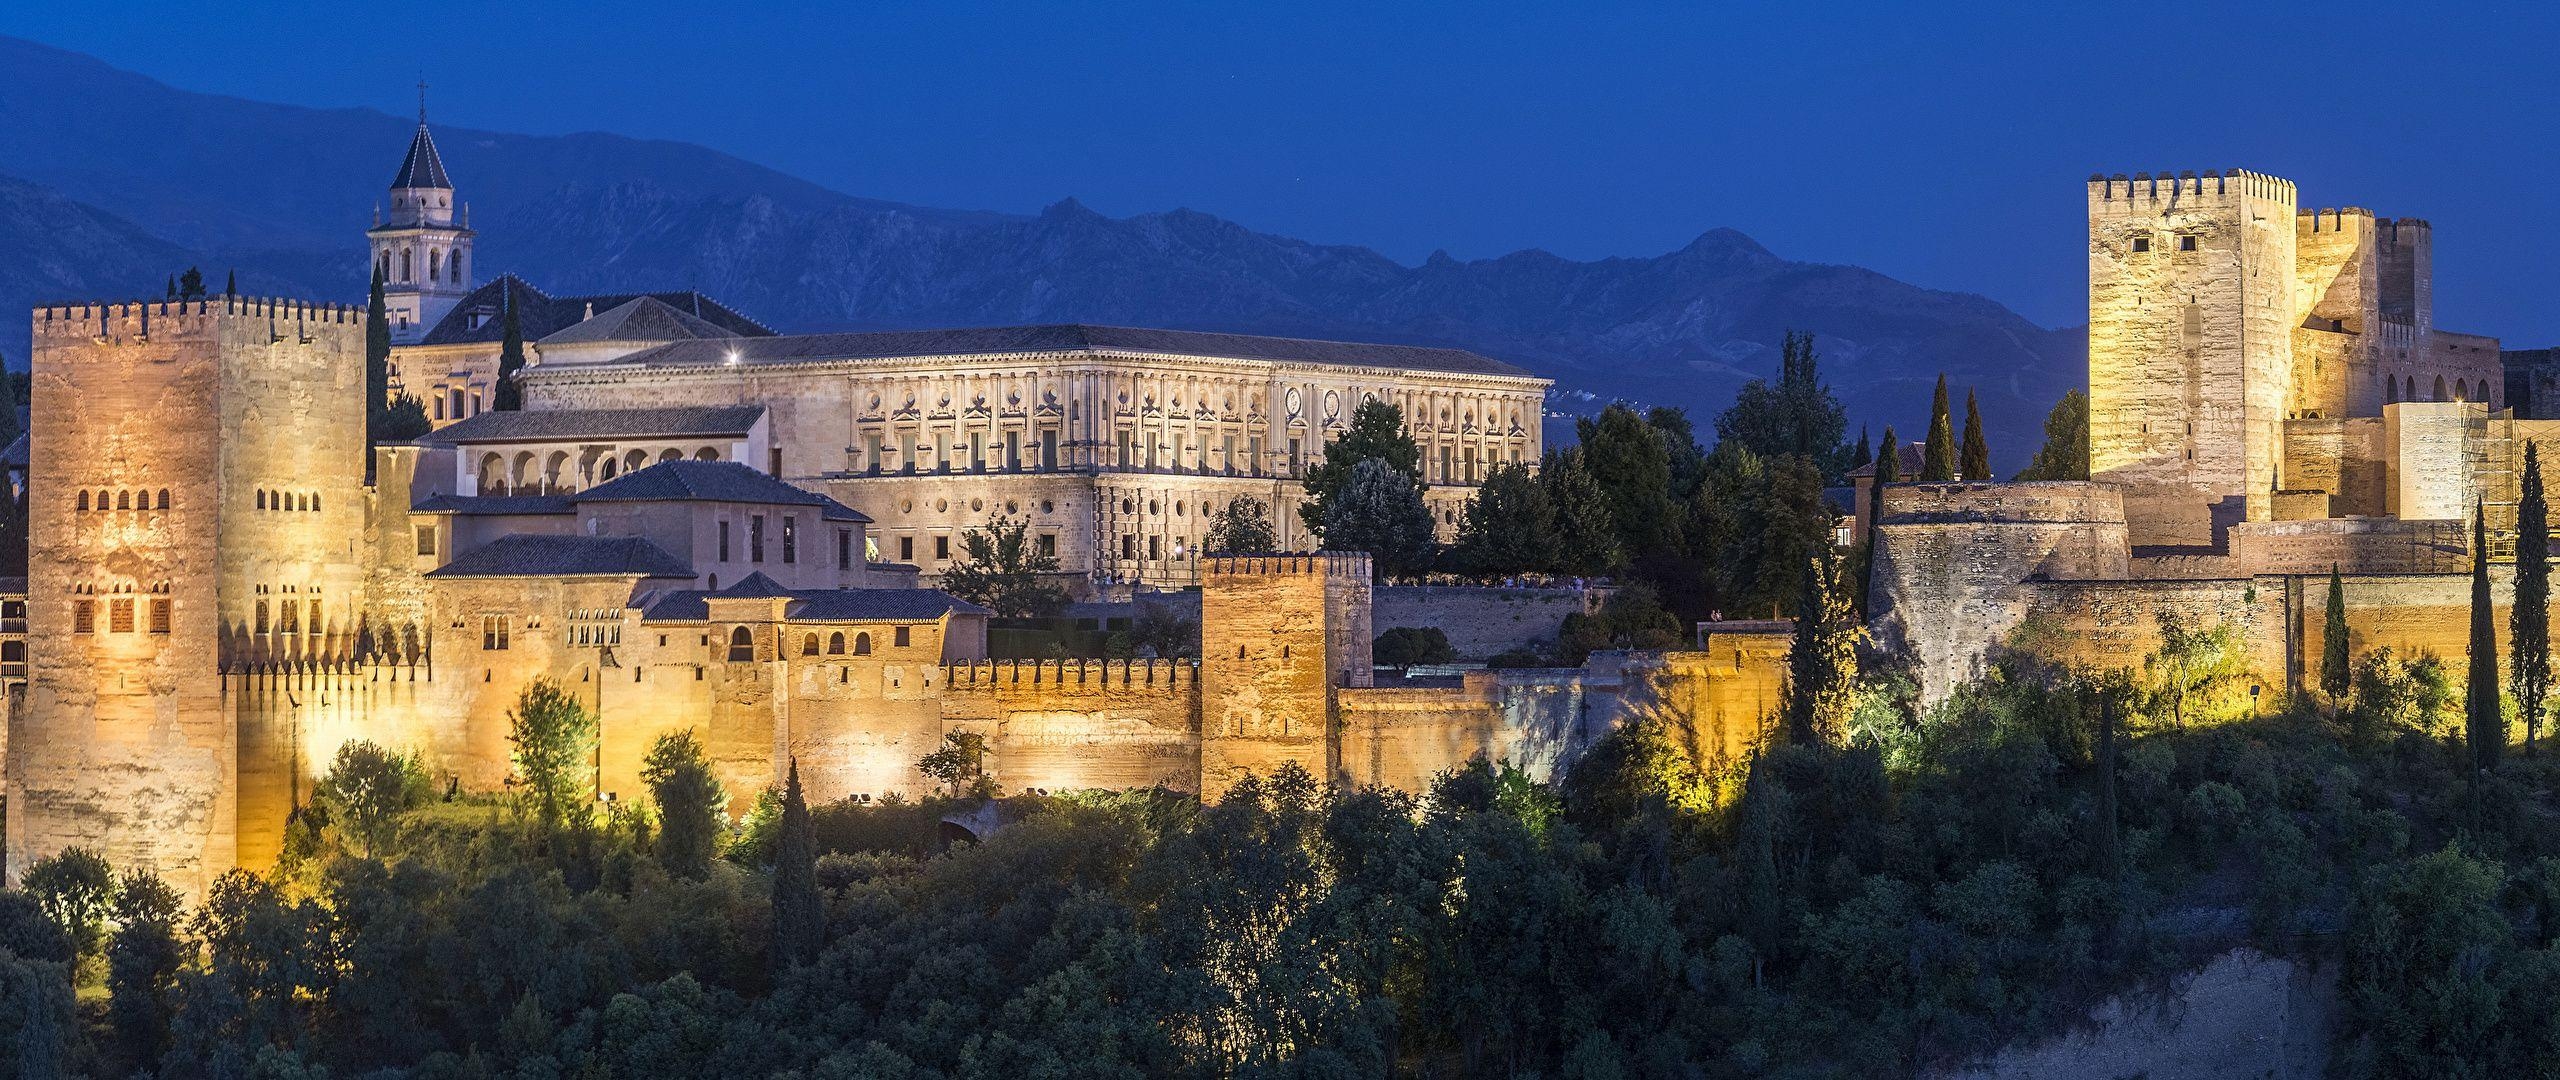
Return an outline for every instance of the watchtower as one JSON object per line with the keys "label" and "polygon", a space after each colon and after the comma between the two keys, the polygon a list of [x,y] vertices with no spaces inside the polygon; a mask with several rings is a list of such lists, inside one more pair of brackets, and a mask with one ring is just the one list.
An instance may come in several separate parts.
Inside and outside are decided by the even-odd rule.
{"label": "watchtower", "polygon": [[2292,338],[2296,325],[2296,190],[2292,181],[2238,169],[2226,171],[2094,176],[2088,181],[2092,478],[2122,485],[2134,544],[2204,546],[2218,543],[2231,523],[2269,519],[2274,492],[2282,488],[2283,435],[2292,385]]}
{"label": "watchtower", "polygon": [[74,844],[95,848],[120,867],[150,868],[193,896],[227,867],[270,859],[291,799],[291,780],[256,734],[237,730],[223,701],[220,671],[242,657],[322,659],[346,646],[363,580],[363,315],[360,308],[227,296],[205,300],[53,306],[34,312],[32,365],[28,681],[24,709],[10,717],[6,867],[11,880],[32,861]]}
{"label": "watchtower", "polygon": [[396,344],[415,344],[472,290],[474,232],[469,228],[468,207],[460,205],[426,121],[422,87],[418,124],[408,151],[388,190],[390,213],[386,219],[377,208],[374,224],[368,231],[374,270],[385,283],[386,311]]}
{"label": "watchtower", "polygon": [[1284,762],[1294,761],[1321,779],[1338,772],[1336,689],[1372,686],[1370,558],[1366,553],[1321,552],[1317,553],[1213,557],[1202,561],[1201,795],[1212,801],[1248,773],[1267,777]]}

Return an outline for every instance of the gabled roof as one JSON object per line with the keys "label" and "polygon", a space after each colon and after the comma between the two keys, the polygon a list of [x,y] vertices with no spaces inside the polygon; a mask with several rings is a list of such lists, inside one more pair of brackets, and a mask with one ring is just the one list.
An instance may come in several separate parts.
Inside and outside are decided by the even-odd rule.
{"label": "gabled roof", "polygon": [[591,576],[690,578],[695,574],[690,564],[648,541],[637,537],[598,537],[527,534],[510,534],[459,556],[441,568],[427,573],[428,577]]}
{"label": "gabled roof", "polygon": [[[1901,443],[1897,445],[1898,477],[1904,481],[1914,480],[1925,467],[1925,446],[1921,443]],[[1852,469],[1845,474],[1849,477],[1873,477],[1877,471],[1875,463],[1871,462]]]}
{"label": "gabled roof", "polygon": [[431,445],[455,445],[475,443],[603,439],[744,437],[767,410],[763,405],[685,406],[648,408],[485,411],[422,436],[416,442]]}
{"label": "gabled roof", "polygon": [[643,295],[539,339],[542,345],[561,345],[594,342],[663,342],[704,339],[734,339],[743,335],[687,313],[654,296]]}
{"label": "gabled roof", "polygon": [[412,513],[444,513],[469,516],[478,515],[568,514],[574,511],[573,500],[564,496],[472,496],[437,494],[418,501],[411,507]]}
{"label": "gabled roof", "polygon": [[469,292],[419,340],[421,345],[495,343],[503,340],[505,303],[511,295],[517,308],[521,331],[527,341],[537,342],[588,319],[591,313],[603,313],[644,296],[660,301],[675,310],[744,337],[771,337],[775,331],[703,294],[691,291],[587,295],[555,297],[508,273]]}
{"label": "gabled roof", "polygon": [[[757,592],[748,595],[786,595],[793,598],[785,609],[784,620],[792,622],[916,622],[936,620],[948,615],[992,615],[991,610],[932,589],[846,589],[838,590],[781,590],[777,593]],[[709,619],[708,597],[733,595],[725,589],[715,593],[701,590],[671,590],[647,594],[640,602],[644,622],[701,622]]]}
{"label": "gabled roof", "polygon": [[590,488],[572,497],[579,503],[614,501],[703,501],[778,505],[800,505],[818,507],[824,520],[868,522],[872,519],[832,499],[779,480],[740,463],[685,460],[657,463]]}
{"label": "gabled roof", "polygon": [[453,186],[443,166],[427,126],[422,120],[398,172],[389,186],[394,189],[415,188],[449,189]]}
{"label": "gabled roof", "polygon": [[763,572],[756,571],[729,586],[713,592],[708,595],[725,599],[790,597],[794,593]]}
{"label": "gabled roof", "polygon": [[1458,349],[1287,338],[1224,333],[1067,324],[978,328],[779,336],[739,342],[676,342],[625,357],[615,363],[669,366],[723,364],[733,352],[742,363],[780,363],[941,356],[1069,352],[1161,354],[1533,378],[1533,374],[1516,366]]}

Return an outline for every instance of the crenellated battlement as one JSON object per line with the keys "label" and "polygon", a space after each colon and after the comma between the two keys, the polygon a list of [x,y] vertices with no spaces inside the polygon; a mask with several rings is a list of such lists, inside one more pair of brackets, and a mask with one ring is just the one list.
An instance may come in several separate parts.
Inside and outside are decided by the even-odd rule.
{"label": "crenellated battlement", "polygon": [[264,318],[276,324],[334,324],[361,327],[367,313],[362,307],[288,298],[229,295],[191,300],[129,300],[50,304],[33,309],[32,329],[37,341],[145,337],[155,332],[180,333],[203,330],[221,319]]}
{"label": "crenellated battlement", "polygon": [[2152,202],[2240,196],[2295,202],[2297,197],[2295,182],[2268,174],[2242,169],[2219,170],[2209,169],[2199,173],[2194,170],[2112,174],[2092,173],[2088,181],[2093,202]]}
{"label": "crenellated battlement", "polygon": [[1164,693],[1197,690],[1200,664],[1196,659],[1070,659],[1066,660],[990,660],[944,664],[944,687],[953,692],[992,692],[1015,689],[1144,691]]}
{"label": "crenellated battlement", "polygon": [[1372,556],[1364,552],[1319,551],[1264,554],[1211,556],[1201,561],[1202,576],[1314,575],[1355,576],[1365,580],[1370,576]]}
{"label": "crenellated battlement", "polygon": [[2403,230],[2413,234],[2413,239],[2424,240],[2431,234],[2431,225],[2427,220],[2413,217],[2396,218],[2377,218],[2376,225],[2386,242],[2396,242],[2402,239]]}
{"label": "crenellated battlement", "polygon": [[2371,228],[2375,216],[2371,210],[2359,207],[2304,209],[2298,211],[2297,218],[2298,231],[2312,234],[2348,231],[2351,225],[2361,228]]}

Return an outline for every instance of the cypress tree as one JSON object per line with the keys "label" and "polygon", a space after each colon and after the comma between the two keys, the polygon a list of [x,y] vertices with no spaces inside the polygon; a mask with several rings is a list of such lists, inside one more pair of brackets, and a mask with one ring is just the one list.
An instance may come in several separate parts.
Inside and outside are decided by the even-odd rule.
{"label": "cypress tree", "polygon": [[811,820],[797,772],[795,756],[789,764],[778,835],[772,897],[774,915],[772,961],[777,969],[789,969],[814,960],[823,942],[823,911],[815,878],[816,852]]}
{"label": "cypress tree", "polygon": [[383,420],[390,404],[389,367],[392,344],[383,277],[378,267],[371,278],[366,323],[366,393],[369,441],[379,441],[382,437]]}
{"label": "cypress tree", "polygon": [[1855,700],[1857,627],[1855,617],[1837,581],[1838,571],[1827,549],[1805,574],[1789,658],[1788,679],[1782,714],[1783,729],[1790,741],[1804,746],[1826,745],[1839,739]]}
{"label": "cypress tree", "polygon": [[2099,729],[2096,750],[2096,792],[2093,837],[2093,860],[2109,885],[2119,884],[2122,873],[2116,783],[2118,757],[2117,720],[2122,696],[2113,684],[2102,684],[2099,689]]}
{"label": "cypress tree", "polygon": [[1867,535],[1862,539],[1865,545],[1864,578],[1860,583],[1859,605],[1862,612],[1869,610],[1873,595],[1873,581],[1877,563],[1879,530],[1885,487],[1899,480],[1899,447],[1893,427],[1888,424],[1884,429],[1875,462],[1875,470],[1868,497],[1867,514]]}
{"label": "cypress tree", "polygon": [[512,411],[521,409],[521,392],[516,379],[525,365],[525,347],[517,301],[512,287],[501,286],[504,299],[503,334],[492,404],[493,410]]}
{"label": "cypress tree", "polygon": [[1874,458],[1867,427],[1862,424],[1860,437],[1855,447],[1849,467],[1853,470],[1867,465],[1873,462]]}
{"label": "cypress tree", "polygon": [[226,278],[225,297],[231,297],[237,296],[236,268],[226,272]]}
{"label": "cypress tree", "polygon": [[2322,661],[2319,680],[2322,691],[2335,703],[2344,701],[2351,683],[2348,631],[2344,606],[2342,576],[2334,563],[2328,588],[2324,625]]}
{"label": "cypress tree", "polygon": [[2505,724],[2503,720],[2485,533],[2484,502],[2475,500],[2470,632],[2467,651],[2466,736],[2476,772],[2494,771],[2503,748]]}
{"label": "cypress tree", "polygon": [[1922,470],[1919,477],[1920,482],[1941,482],[1955,480],[1957,466],[1956,443],[1951,421],[1949,400],[1945,375],[1940,373],[1934,392],[1930,424],[1925,438]]}
{"label": "cypress tree", "polygon": [[1977,394],[1974,389],[1968,388],[1967,409],[1961,447],[1961,478],[1969,482],[1987,482],[1993,479],[1986,441],[1978,408]]}
{"label": "cypress tree", "polygon": [[2518,512],[2515,580],[2510,625],[2510,682],[2525,729],[2525,754],[2534,755],[2538,730],[2552,682],[2550,650],[2549,590],[2550,586],[2548,515],[2535,442],[2528,442]]}
{"label": "cypress tree", "polygon": [[174,299],[178,296],[177,279],[173,273],[166,280],[165,293],[166,299]]}

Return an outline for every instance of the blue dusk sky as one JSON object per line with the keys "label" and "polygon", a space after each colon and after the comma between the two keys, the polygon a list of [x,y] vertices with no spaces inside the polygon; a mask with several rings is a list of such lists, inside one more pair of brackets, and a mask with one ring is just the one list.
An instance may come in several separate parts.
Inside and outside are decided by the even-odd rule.
{"label": "blue dusk sky", "polygon": [[125,2],[8,4],[0,31],[91,54],[186,89],[298,104],[410,111],[422,71],[439,121],[544,134],[593,130],[702,143],[853,194],[937,206],[1027,212],[1071,194],[1112,216],[1186,206],[1306,240],[1367,245],[1410,263],[1438,249],[1469,260],[1534,246],[1575,258],[1659,254],[1714,226],[1737,227],[1788,258],[1861,264],[1926,286],[1982,292],[2049,326],[2085,321],[2082,183],[2090,172],[2249,167],[2298,180],[2306,206],[2354,205],[2435,223],[2439,325],[2503,336],[2510,348],[2560,344],[2560,317],[2546,298],[2560,270],[2560,213],[2545,192],[2560,155],[2549,124],[2560,85],[2560,6],[2246,3],[1966,4],[1057,3],[456,2],[402,5]]}

